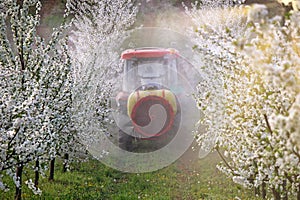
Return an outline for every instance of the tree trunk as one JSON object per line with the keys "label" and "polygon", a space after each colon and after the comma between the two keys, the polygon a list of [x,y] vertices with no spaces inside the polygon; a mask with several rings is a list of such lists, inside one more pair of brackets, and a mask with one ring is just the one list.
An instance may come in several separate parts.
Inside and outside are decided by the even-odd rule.
{"label": "tree trunk", "polygon": [[69,159],[69,154],[67,153],[65,153],[64,156],[63,172],[67,172]]}
{"label": "tree trunk", "polygon": [[266,184],[263,180],[262,187],[262,198],[265,199],[266,199],[267,194],[266,189]]}
{"label": "tree trunk", "polygon": [[297,198],[297,200],[300,200],[300,184],[298,187]]}
{"label": "tree trunk", "polygon": [[280,193],[274,188],[272,188],[272,189],[274,200],[280,200],[281,198],[280,197]]}
{"label": "tree trunk", "polygon": [[47,180],[52,181],[54,180],[54,172],[55,168],[54,170],[55,166],[55,158],[53,158],[52,160],[51,158],[50,165],[50,170],[49,179]]}
{"label": "tree trunk", "polygon": [[36,159],[35,168],[35,176],[34,185],[36,189],[38,188],[39,180],[39,159]]}
{"label": "tree trunk", "polygon": [[287,182],[288,181],[284,180],[282,185],[283,189],[283,198],[281,199],[285,200],[288,200],[288,193],[286,189]]}
{"label": "tree trunk", "polygon": [[21,165],[17,167],[16,172],[16,177],[18,182],[19,180],[19,185],[16,185],[15,198],[15,200],[20,200],[22,199],[21,194],[22,196],[22,179],[23,167],[24,167],[22,163]]}
{"label": "tree trunk", "polygon": [[255,196],[259,195],[260,193],[260,187],[259,186],[254,188]]}

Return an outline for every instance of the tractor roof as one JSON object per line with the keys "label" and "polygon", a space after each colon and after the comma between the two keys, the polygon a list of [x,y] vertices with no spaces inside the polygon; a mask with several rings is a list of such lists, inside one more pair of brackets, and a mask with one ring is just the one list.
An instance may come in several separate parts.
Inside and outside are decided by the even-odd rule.
{"label": "tractor roof", "polygon": [[169,54],[173,54],[178,55],[178,51],[174,49],[168,48],[167,49],[163,48],[154,48],[150,47],[151,48],[149,48],[129,49],[124,51],[121,56],[122,59],[130,59],[135,57],[136,58],[145,58],[158,57],[162,57],[165,55]]}

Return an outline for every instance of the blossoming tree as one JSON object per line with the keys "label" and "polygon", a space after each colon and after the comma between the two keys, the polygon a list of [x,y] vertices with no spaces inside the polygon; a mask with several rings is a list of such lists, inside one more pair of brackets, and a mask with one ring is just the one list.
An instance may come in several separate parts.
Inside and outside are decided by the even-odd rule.
{"label": "blossoming tree", "polygon": [[[75,134],[85,141],[94,141],[106,122],[108,109],[108,103],[107,99],[113,82],[113,76],[119,70],[117,49],[123,38],[123,34],[133,22],[137,11],[135,6],[129,1],[122,0],[116,1],[68,1],[67,8],[73,11],[74,20],[73,27],[75,28],[72,42],[59,39],[67,24],[55,29],[49,42],[38,36],[36,30],[40,20],[39,13],[41,7],[40,0],[12,0],[6,1],[2,0],[0,4],[1,15],[0,80],[1,99],[0,104],[1,119],[0,126],[0,165],[1,173],[5,171],[12,177],[16,185],[16,198],[21,199],[22,169],[34,160],[36,173],[40,170],[41,162],[46,162],[49,158],[54,162],[56,155],[69,149],[70,141],[76,141]],[[38,193],[37,184],[28,179],[27,184]],[[5,185],[0,181],[0,187],[5,190]],[[67,45],[73,46],[71,50]]]}
{"label": "blossoming tree", "polygon": [[[1,28],[0,33],[0,91],[1,95],[0,100],[0,168],[1,174],[5,171],[12,177],[16,186],[16,199],[21,199],[22,174],[23,168],[33,161],[36,161],[35,169],[37,173],[40,169],[40,165],[41,157],[56,156],[55,147],[60,134],[65,128],[70,118],[69,111],[71,104],[71,89],[72,79],[70,75],[71,69],[70,60],[66,50],[66,41],[61,40],[60,36],[64,27],[63,26],[54,31],[49,42],[46,43],[43,38],[39,37],[36,32],[40,19],[39,12],[41,8],[41,3],[37,0],[25,0],[21,1],[13,0],[0,0],[0,7],[1,12],[0,17]],[[6,188],[0,178],[1,189]],[[33,185],[31,180],[26,181],[30,187]],[[32,187],[35,192],[40,192],[36,187]]]}
{"label": "blossoming tree", "polygon": [[75,16],[74,24],[74,29],[71,34],[71,44],[70,53],[74,69],[73,74],[74,79],[73,96],[73,118],[78,136],[81,140],[88,148],[94,145],[94,143],[102,139],[107,130],[107,125],[110,123],[109,116],[110,111],[109,98],[112,94],[113,87],[117,85],[120,80],[116,79],[116,75],[120,72],[119,57],[121,45],[128,29],[133,24],[137,12],[137,8],[131,1],[123,0],[118,0],[114,1],[106,0],[100,1],[94,0],[87,3],[83,1],[74,1],[69,2],[70,7],[73,11]]}
{"label": "blossoming tree", "polygon": [[[231,12],[233,7],[226,11],[222,10],[221,13],[226,13],[226,18],[221,15],[214,14],[213,19],[207,19],[204,11],[195,8],[188,12],[197,24],[195,40],[197,48],[205,59],[206,65],[201,72],[206,75],[207,79],[199,84],[198,100],[199,108],[203,110],[205,116],[202,120],[208,128],[207,132],[198,136],[199,142],[204,149],[209,140],[215,139],[215,147],[224,161],[217,167],[236,182],[245,186],[256,188],[257,193],[260,187],[264,199],[267,195],[267,191],[271,191],[275,199],[287,199],[289,194],[300,197],[300,150],[297,144],[299,140],[299,35],[299,13],[295,12],[290,19],[286,19],[283,26],[280,17],[268,19],[266,7],[262,6],[256,6],[250,11],[248,19],[235,17]],[[225,157],[220,153],[224,150]],[[212,23],[211,20],[219,20]]]}

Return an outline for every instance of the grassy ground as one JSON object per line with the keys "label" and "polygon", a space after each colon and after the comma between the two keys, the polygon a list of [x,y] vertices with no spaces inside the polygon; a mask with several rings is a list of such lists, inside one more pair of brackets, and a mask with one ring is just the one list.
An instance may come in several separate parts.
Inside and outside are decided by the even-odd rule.
{"label": "grassy ground", "polygon": [[[215,165],[219,160],[218,155],[212,154],[201,160],[195,160],[188,156],[183,157],[168,167],[151,173],[131,174],[120,172],[107,167],[98,161],[92,160],[87,162],[77,163],[70,172],[62,173],[60,169],[62,164],[58,163],[56,167],[55,181],[49,182],[46,177],[40,180],[40,187],[43,191],[41,196],[35,195],[25,187],[23,189],[23,199],[115,199],[119,200],[126,199],[188,199],[228,200],[238,198],[243,199],[255,199],[252,191],[246,190],[235,184],[230,180],[216,170]],[[5,193],[0,190],[0,199],[13,199],[14,193],[13,187],[12,190]]]}

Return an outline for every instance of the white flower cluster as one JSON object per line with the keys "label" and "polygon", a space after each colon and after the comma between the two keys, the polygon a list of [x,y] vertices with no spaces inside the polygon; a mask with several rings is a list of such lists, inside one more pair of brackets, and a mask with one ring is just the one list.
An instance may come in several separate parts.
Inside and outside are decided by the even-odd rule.
{"label": "white flower cluster", "polygon": [[[210,143],[218,138],[219,131],[225,125],[224,119],[223,121],[225,104],[221,100],[225,100],[224,96],[228,96],[225,92],[224,88],[227,84],[225,78],[235,78],[230,74],[226,74],[226,70],[233,70],[234,62],[238,62],[242,59],[235,53],[235,48],[230,41],[243,35],[246,24],[246,18],[242,17],[243,10],[238,7],[232,7],[234,2],[228,2],[227,4],[217,1],[205,1],[200,5],[201,9],[198,9],[198,5],[195,5],[191,10],[187,10],[187,14],[190,16],[194,23],[195,27],[191,36],[194,40],[195,44],[195,51],[198,51],[201,55],[205,65],[200,68],[201,75],[203,79],[198,86],[199,93],[196,96],[198,101],[198,105],[206,117],[200,120],[207,127],[206,134],[197,135],[198,141],[204,149],[208,149]],[[235,67],[243,68],[240,65]]]}
{"label": "white flower cluster", "polygon": [[32,180],[33,179],[28,179],[30,180],[25,181],[25,183],[28,187],[28,188],[32,190],[35,195],[41,195],[42,193],[42,191],[38,188],[36,188]]}
{"label": "white flower cluster", "polygon": [[69,0],[69,6],[73,10],[75,17],[74,24],[74,29],[71,35],[71,42],[72,48],[68,49],[72,59],[74,83],[72,92],[73,112],[73,119],[75,128],[81,141],[89,147],[92,147],[94,144],[99,145],[99,141],[106,137],[107,127],[111,122],[109,116],[111,111],[109,99],[112,97],[113,88],[119,85],[117,77],[121,69],[119,64],[120,46],[125,38],[127,29],[134,23],[137,9],[129,0],[118,0],[114,1],[106,0],[99,1],[93,0],[88,3],[84,1],[75,1]]}
{"label": "white flower cluster", "polygon": [[[72,78],[71,75],[71,63],[66,50],[66,41],[61,39],[62,32],[66,27],[66,23],[54,31],[49,43],[37,35],[36,30],[40,20],[40,16],[41,4],[39,0],[25,0],[21,1],[13,0],[1,0],[0,5],[1,12],[0,17],[1,28],[0,33],[0,130],[0,171],[21,169],[37,159],[41,161],[46,161],[57,154],[57,146],[60,146],[62,136],[70,119],[71,95]],[[20,177],[15,177],[15,173],[9,173],[10,176],[14,178],[16,186],[21,187],[19,181]]]}
{"label": "white flower cluster", "polygon": [[294,10],[299,11],[300,9],[300,0],[277,0],[278,2],[284,4],[286,6],[291,5],[293,9]]}
{"label": "white flower cluster", "polygon": [[[280,16],[270,19],[264,14],[264,20],[259,20],[262,16],[251,13],[247,15],[257,19],[247,19],[243,7],[222,7],[226,10],[209,5],[214,11],[193,8],[187,12],[195,22],[196,30],[193,35],[197,51],[203,55],[205,65],[200,70],[206,79],[199,84],[197,98],[199,107],[205,115],[202,121],[207,127],[207,131],[198,136],[198,142],[203,148],[213,138],[217,138],[215,148],[217,150],[222,149],[226,151],[230,161],[223,159],[223,163],[219,166],[220,170],[232,177],[234,181],[248,187],[267,187],[274,192],[275,198],[279,195],[285,196],[289,194],[300,194],[300,148],[299,141],[300,131],[299,126],[300,104],[300,70],[299,66],[300,60],[300,28],[299,24],[300,16],[296,11],[283,25]],[[258,13],[267,13],[261,5]]]}

